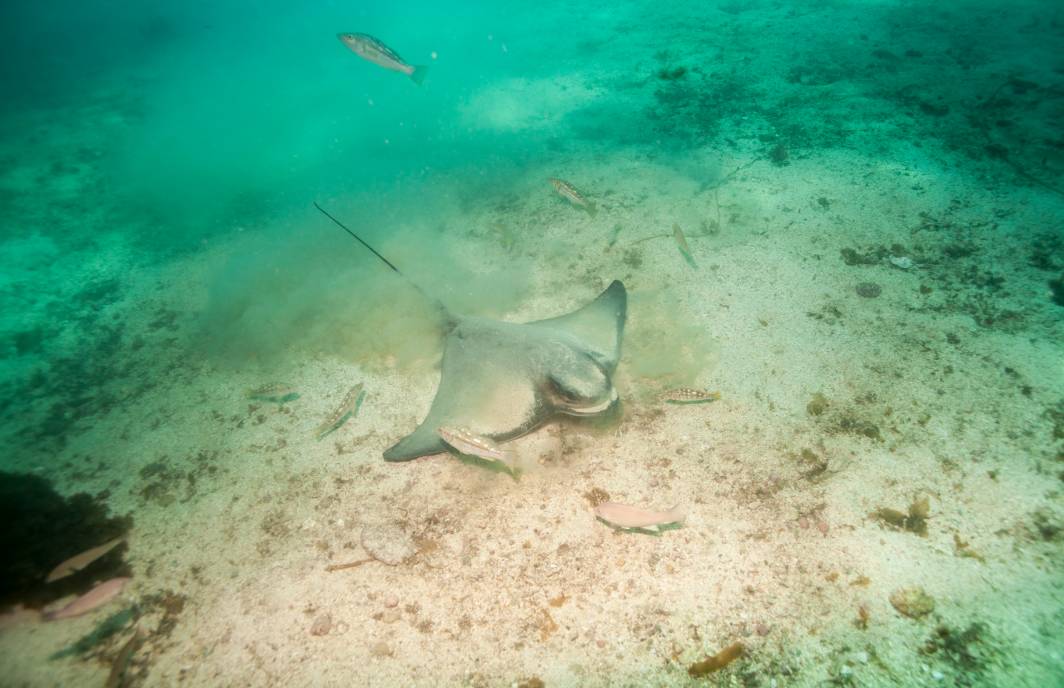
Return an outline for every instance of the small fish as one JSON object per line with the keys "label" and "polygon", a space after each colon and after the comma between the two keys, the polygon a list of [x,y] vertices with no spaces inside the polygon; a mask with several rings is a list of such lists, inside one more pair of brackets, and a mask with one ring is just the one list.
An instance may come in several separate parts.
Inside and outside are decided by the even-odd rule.
{"label": "small fish", "polygon": [[119,595],[124,587],[131,579],[127,577],[119,577],[101,583],[88,592],[74,600],[60,610],[45,614],[44,619],[48,621],[70,618],[87,613],[107,603]]}
{"label": "small fish", "polygon": [[393,50],[378,39],[367,34],[357,33],[339,33],[338,37],[348,48],[363,58],[384,68],[406,74],[418,85],[422,84],[427,74],[428,66],[422,65],[411,65],[407,63]]}
{"label": "small fish", "polygon": [[356,414],[363,396],[363,383],[358,383],[350,389],[339,406],[316,428],[315,434],[319,439],[325,435],[339,428],[351,417]]}
{"label": "small fish", "polygon": [[693,267],[697,267],[685,237],[680,227],[677,223],[674,223],[673,228],[673,237],[681,253],[687,262]]}
{"label": "small fish", "polygon": [[549,178],[549,181],[558,193],[574,205],[580,207],[593,216],[597,213],[597,209],[594,203],[589,200],[584,196],[571,184],[564,180],[556,178]]}
{"label": "small fish", "polygon": [[655,528],[660,530],[662,526],[684,522],[685,514],[678,505],[666,511],[655,511],[613,502],[604,502],[595,507],[595,516],[613,526],[624,529],[648,529]]}
{"label": "small fish", "polygon": [[143,635],[139,626],[135,627],[132,635],[129,639],[122,647],[113,662],[107,679],[103,688],[119,688],[125,683],[126,673],[131,659],[143,641]]}
{"label": "small fish", "polygon": [[83,569],[118,546],[125,539],[121,537],[78,554],[62,562],[51,571],[45,580],[47,584],[75,573]]}
{"label": "small fish", "polygon": [[286,383],[272,382],[248,391],[246,395],[249,399],[253,399],[271,401],[281,403],[296,398],[298,395],[292,386]]}
{"label": "small fish", "polygon": [[463,454],[474,456],[490,461],[502,463],[508,467],[512,467],[514,459],[513,451],[504,448],[490,438],[474,433],[467,428],[457,427],[441,427],[437,429],[437,434],[447,443]]}
{"label": "small fish", "polygon": [[664,402],[679,403],[704,403],[718,400],[722,397],[719,392],[690,388],[679,388],[668,390],[660,395],[659,399]]}

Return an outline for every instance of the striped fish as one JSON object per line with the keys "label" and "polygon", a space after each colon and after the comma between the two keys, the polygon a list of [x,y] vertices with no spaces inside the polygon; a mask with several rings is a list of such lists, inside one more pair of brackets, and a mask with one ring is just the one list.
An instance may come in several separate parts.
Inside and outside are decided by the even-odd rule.
{"label": "striped fish", "polygon": [[378,39],[367,34],[357,33],[339,33],[338,37],[347,47],[361,57],[384,68],[406,74],[418,85],[422,84],[427,73],[428,67],[424,65],[411,65],[406,62],[393,50]]}
{"label": "striped fish", "polygon": [[278,382],[272,382],[248,391],[246,395],[249,399],[269,401],[281,403],[297,398],[298,394],[292,386],[286,383]]}
{"label": "striped fish", "polygon": [[665,392],[660,395],[659,399],[664,402],[681,403],[701,403],[719,400],[721,396],[719,392],[690,388],[677,388]]}
{"label": "striped fish", "polygon": [[673,237],[682,255],[689,264],[693,267],[697,267],[689,246],[682,230],[678,224],[674,222],[673,229]]}
{"label": "striped fish", "polygon": [[341,403],[315,430],[315,436],[319,439],[342,426],[348,419],[357,413],[363,394],[363,383],[358,383],[350,389]]}
{"label": "striped fish", "polygon": [[597,213],[597,209],[594,203],[590,201],[584,196],[570,183],[564,180],[556,178],[549,178],[549,181],[558,193],[572,204],[576,206],[580,207],[593,216]]}

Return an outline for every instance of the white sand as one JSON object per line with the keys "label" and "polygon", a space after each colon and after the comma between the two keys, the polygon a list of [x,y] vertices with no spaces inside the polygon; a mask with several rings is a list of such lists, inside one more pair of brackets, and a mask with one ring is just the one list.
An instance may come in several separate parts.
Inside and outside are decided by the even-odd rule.
{"label": "white sand", "polygon": [[[837,125],[855,133],[837,148],[792,146],[787,166],[773,165],[756,139],[682,156],[636,150],[575,149],[526,168],[508,198],[490,197],[441,223],[466,229],[446,239],[468,272],[531,265],[528,288],[503,317],[517,321],[556,315],[586,302],[616,277],[630,289],[629,356],[617,374],[624,418],[606,429],[561,421],[515,443],[530,465],[519,481],[442,456],[386,465],[379,454],[424,417],[439,378],[428,360],[368,364],[294,345],[282,356],[220,362],[196,347],[211,287],[229,256],[253,249],[255,235],[235,234],[166,264],[134,269],[119,241],[93,249],[109,272],[125,274],[129,289],[108,309],[147,342],[113,392],[131,400],[94,419],[51,455],[16,455],[6,469],[45,473],[65,492],[109,490],[112,512],[132,512],[130,600],[167,590],[187,597],[170,635],[150,634],[130,670],[148,685],[512,686],[537,676],[548,686],[690,685],[686,667],[738,640],[748,654],[711,680],[714,685],[1051,685],[1064,681],[1061,537],[1039,533],[1039,518],[1060,525],[1064,511],[1052,417],[1064,385],[1062,310],[1048,299],[1047,274],[1027,265],[1031,232],[1064,215],[1064,201],[1046,189],[1016,185],[1007,167],[954,167],[944,146],[912,146],[898,118],[870,119],[862,130],[836,102]],[[0,668],[10,685],[93,685],[110,670],[103,661],[46,658],[90,631],[111,609],[58,624],[23,620],[0,630]],[[653,507],[687,506],[687,524],[656,537],[616,532],[594,519],[589,497],[597,489],[617,501]],[[325,566],[363,558],[362,526],[398,523],[420,548],[416,557],[393,568],[377,562],[327,574]],[[921,494],[931,498],[927,537],[890,528],[869,515],[881,507],[903,510]],[[320,442],[311,432],[358,380],[368,392],[360,414]],[[845,265],[840,249],[867,250],[896,242],[905,246],[917,266]],[[720,402],[662,407],[648,398],[663,382],[720,390]],[[958,634],[975,622],[984,629],[966,661],[926,647],[941,626]],[[900,615],[887,599],[894,590],[919,585],[936,600],[935,612],[918,621]],[[570,179],[600,203],[594,219],[564,203],[544,181],[550,175]],[[244,391],[274,379],[293,383],[302,397],[283,405],[247,401]],[[545,125],[533,104],[516,113],[488,112],[484,127],[535,129]],[[579,109],[600,87],[589,77],[563,97],[548,88],[547,105]],[[88,455],[104,461],[104,469],[76,478],[57,468]],[[685,229],[698,269],[686,265],[669,235],[674,221]],[[970,269],[1004,276],[1006,289],[996,294],[973,282]],[[96,267],[59,263],[53,273],[81,283]],[[162,483],[139,472],[160,460],[177,475]],[[976,255],[952,259],[943,249],[958,242],[975,246]],[[333,628],[323,637],[309,634],[315,619],[327,612]],[[418,189],[429,197],[452,182],[428,179]],[[29,237],[24,255],[49,253],[46,242]],[[861,281],[881,286],[877,299],[857,296]],[[818,392],[830,403],[822,416],[806,407]],[[141,626],[155,632],[164,614],[154,607]],[[173,328],[149,325],[164,311],[176,312]],[[803,448],[827,464],[815,476]],[[738,44],[718,47],[737,61],[745,50]],[[955,536],[983,559],[960,556]],[[508,239],[497,234],[497,223],[517,228]],[[852,429],[875,425],[879,441]],[[618,61],[640,46],[615,46]],[[319,223],[308,215],[280,223]]]}

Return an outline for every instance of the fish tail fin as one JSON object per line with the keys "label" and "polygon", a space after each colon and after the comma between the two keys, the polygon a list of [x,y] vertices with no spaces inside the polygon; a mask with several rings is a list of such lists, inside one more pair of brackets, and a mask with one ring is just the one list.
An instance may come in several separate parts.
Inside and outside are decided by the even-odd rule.
{"label": "fish tail fin", "polygon": [[427,65],[413,65],[413,70],[409,76],[418,86],[422,85],[427,75],[429,68]]}
{"label": "fish tail fin", "polygon": [[685,511],[681,505],[677,504],[667,511],[672,519],[672,522],[678,523],[682,523],[686,520],[686,515]]}

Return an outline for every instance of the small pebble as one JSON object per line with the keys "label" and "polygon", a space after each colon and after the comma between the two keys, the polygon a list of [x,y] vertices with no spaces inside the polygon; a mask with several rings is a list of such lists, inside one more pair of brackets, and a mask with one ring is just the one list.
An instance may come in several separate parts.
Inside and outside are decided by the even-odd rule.
{"label": "small pebble", "polygon": [[374,644],[371,650],[372,655],[376,657],[387,657],[392,656],[393,652],[392,648],[386,643],[381,641]]}
{"label": "small pebble", "polygon": [[863,282],[856,285],[856,293],[860,296],[866,298],[875,298],[880,296],[882,290],[878,284],[867,282]]}
{"label": "small pebble", "polygon": [[945,676],[941,671],[935,670],[931,673],[932,678],[937,681],[943,680]]}
{"label": "small pebble", "polygon": [[361,538],[361,544],[373,558],[383,563],[394,566],[412,557],[418,552],[412,537],[401,527],[396,524],[381,524],[379,525],[369,525],[363,528]]}
{"label": "small pebble", "polygon": [[397,597],[392,594],[385,599],[384,604],[386,607],[391,608],[398,606],[399,601]]}
{"label": "small pebble", "polygon": [[856,653],[855,658],[859,663],[863,664],[867,664],[870,658],[868,653],[864,651]]}
{"label": "small pebble", "polygon": [[323,614],[316,617],[310,629],[310,634],[314,636],[324,636],[328,634],[332,627],[332,620],[330,614]]}
{"label": "small pebble", "polygon": [[935,600],[920,587],[913,587],[896,590],[890,594],[889,600],[894,607],[905,616],[916,619],[931,613],[935,608]]}

